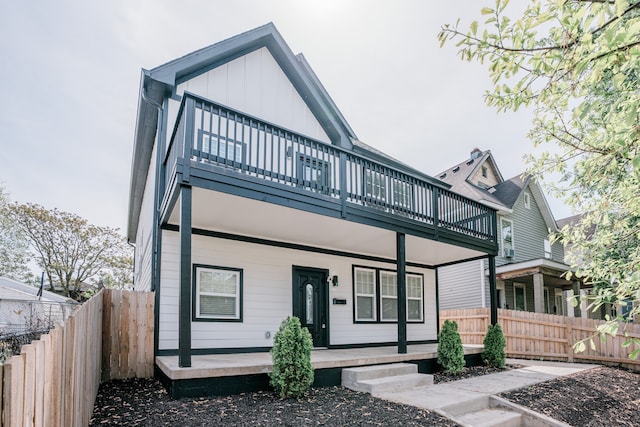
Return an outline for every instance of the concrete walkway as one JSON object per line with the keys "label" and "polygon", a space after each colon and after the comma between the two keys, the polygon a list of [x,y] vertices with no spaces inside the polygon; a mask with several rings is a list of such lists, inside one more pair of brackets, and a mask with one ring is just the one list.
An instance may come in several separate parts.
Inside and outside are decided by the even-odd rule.
{"label": "concrete walkway", "polygon": [[[448,416],[452,414],[456,415],[481,410],[482,406],[486,407],[490,396],[507,391],[524,387],[563,376],[598,367],[600,365],[577,364],[558,362],[548,362],[514,359],[507,359],[507,364],[514,364],[527,366],[523,368],[466,379],[411,389],[406,391],[376,394],[376,397],[437,412]],[[467,425],[483,425],[480,423],[468,422]],[[456,417],[449,416],[457,421]]]}

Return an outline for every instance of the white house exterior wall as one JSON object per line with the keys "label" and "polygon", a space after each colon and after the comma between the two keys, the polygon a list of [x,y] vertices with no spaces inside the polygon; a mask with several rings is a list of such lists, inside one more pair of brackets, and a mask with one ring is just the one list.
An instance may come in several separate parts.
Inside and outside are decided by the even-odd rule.
{"label": "white house exterior wall", "polygon": [[154,146],[149,167],[149,173],[146,181],[137,230],[134,276],[134,286],[136,291],[147,291],[151,289],[151,278],[152,242],[154,190],[156,165],[155,166],[156,151],[157,143]]}
{"label": "white house exterior wall", "polygon": [[[176,94],[180,96],[187,91],[275,124],[282,127],[327,143],[331,141],[302,98],[267,48],[261,48],[199,75],[177,86]],[[169,100],[168,126],[169,135],[173,128],[179,105],[177,100]]]}
{"label": "white house exterior wall", "polygon": [[[393,342],[397,341],[397,324],[354,324],[352,272],[354,265],[395,270],[395,265],[304,251],[194,235],[192,242],[192,263],[243,269],[243,322],[192,322],[192,348],[197,349],[261,347],[273,346],[273,336],[282,320],[292,313],[292,266],[310,267],[329,270],[331,276],[339,276],[339,287],[329,286],[329,311],[330,345],[342,345]],[[177,232],[163,231],[159,332],[159,350],[178,349],[178,285],[179,236]],[[424,274],[424,323],[407,323],[407,337],[409,341],[436,340],[437,336],[435,289],[435,271],[428,269],[408,267],[406,272]],[[331,305],[332,298],[347,299],[347,305]]]}

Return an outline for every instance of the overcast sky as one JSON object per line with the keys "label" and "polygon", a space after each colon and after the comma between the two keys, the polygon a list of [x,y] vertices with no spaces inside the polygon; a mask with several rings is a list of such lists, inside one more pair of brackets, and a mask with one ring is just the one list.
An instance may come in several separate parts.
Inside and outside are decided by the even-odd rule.
{"label": "overcast sky", "polygon": [[[397,0],[246,0],[181,0],[53,1],[31,2],[0,0],[0,89],[4,100],[0,105],[0,179],[14,201],[29,202],[78,214],[92,223],[126,229],[131,157],[141,67],[150,69],[178,57],[269,22],[274,23],[295,54],[302,52],[360,140],[432,175],[466,159],[474,147],[491,150],[505,179],[517,175],[526,168],[521,156],[533,150],[532,143],[525,138],[531,121],[528,112],[498,114],[484,105],[483,94],[489,86],[488,71],[478,64],[460,61],[453,43],[440,48],[436,37],[442,25],[460,18],[463,28],[479,17],[483,3],[476,0],[449,0],[445,2]],[[558,201],[549,200],[556,219],[572,213]]]}

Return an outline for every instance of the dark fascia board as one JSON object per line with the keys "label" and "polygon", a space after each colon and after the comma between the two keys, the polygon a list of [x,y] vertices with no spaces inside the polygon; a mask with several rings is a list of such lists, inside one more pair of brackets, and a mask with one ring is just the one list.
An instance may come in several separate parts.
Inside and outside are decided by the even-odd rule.
{"label": "dark fascia board", "polygon": [[148,70],[142,70],[134,138],[134,143],[131,166],[131,173],[127,233],[127,237],[130,242],[135,243],[138,223],[145,186],[151,159],[158,121],[158,108],[162,103],[167,89],[164,85],[148,80]]}

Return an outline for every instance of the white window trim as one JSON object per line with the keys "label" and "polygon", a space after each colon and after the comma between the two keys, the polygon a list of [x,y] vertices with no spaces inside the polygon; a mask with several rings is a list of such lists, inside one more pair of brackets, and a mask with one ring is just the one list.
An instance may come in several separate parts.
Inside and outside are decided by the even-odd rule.
{"label": "white window trim", "polygon": [[503,223],[505,222],[509,222],[511,226],[511,249],[515,252],[515,246],[514,227],[513,220],[501,216],[500,221],[500,243],[502,256],[506,258],[506,249],[504,243],[504,237],[503,232],[504,228]]}
{"label": "white window trim", "polygon": [[[406,277],[414,277],[419,279],[420,283],[420,290],[421,294],[420,298],[412,297],[409,296],[408,287],[407,288],[407,322],[420,322],[424,321],[424,281],[422,275],[412,274],[406,274]],[[420,319],[409,319],[409,312],[408,305],[409,300],[416,300],[420,301],[420,308],[421,306],[420,315]],[[408,284],[408,279],[407,282]]]}
{"label": "white window trim", "polygon": [[528,192],[524,192],[523,198],[524,206],[527,209],[531,209],[530,197],[531,197],[529,193]]}
{"label": "white window trim", "polygon": [[[242,291],[242,270],[240,269],[199,265],[194,266],[195,278],[194,294],[195,304],[193,316],[195,320],[215,320],[242,321],[241,305]],[[215,273],[218,272],[226,274],[232,273],[236,273],[236,291],[233,297],[235,298],[235,316],[223,315],[214,315],[200,314],[200,295],[229,297],[233,294],[213,292],[200,292],[200,272],[201,270],[211,271]]]}
{"label": "white window trim", "polygon": [[523,311],[527,311],[527,303],[526,286],[523,284],[518,284],[514,283],[513,288],[514,286],[513,298],[514,296],[514,304],[513,309],[518,311],[517,304],[516,288],[522,289],[523,291],[523,296],[524,304]]}
{"label": "white window trim", "polygon": [[[356,267],[354,270],[354,294],[355,316],[356,321],[365,322],[376,322],[377,320],[376,314],[377,310],[376,279],[376,270],[367,268]],[[374,276],[374,280],[373,293],[369,294],[359,293],[356,279],[358,271],[363,271],[372,272]],[[372,318],[361,318],[358,312],[358,302],[357,304],[358,297],[372,298],[373,302],[372,311]]]}
{"label": "white window trim", "polygon": [[549,239],[544,239],[544,257],[547,259],[552,259],[552,248]]}
{"label": "white window trim", "polygon": [[380,271],[380,295],[379,299],[380,311],[380,322],[397,322],[398,319],[397,316],[394,318],[384,318],[384,314],[382,300],[385,299],[390,300],[394,300],[397,307],[397,295],[384,295],[382,288],[382,275],[395,276],[396,278],[396,290],[397,288],[397,276],[396,272],[388,271]]}

